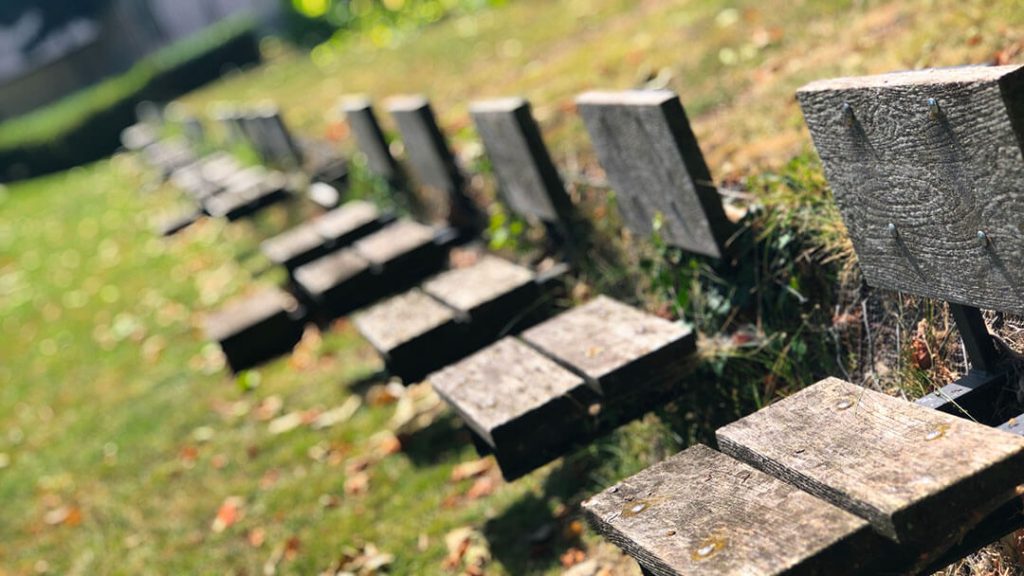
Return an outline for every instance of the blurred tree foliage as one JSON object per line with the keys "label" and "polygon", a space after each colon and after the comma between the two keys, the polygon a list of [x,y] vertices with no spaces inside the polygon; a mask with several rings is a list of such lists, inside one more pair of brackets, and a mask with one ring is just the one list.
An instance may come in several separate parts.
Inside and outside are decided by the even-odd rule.
{"label": "blurred tree foliage", "polygon": [[314,46],[330,40],[338,40],[352,33],[365,33],[376,44],[389,45],[403,32],[437,21],[454,12],[468,12],[488,6],[503,4],[508,0],[281,0],[285,8],[287,32],[291,40],[303,46]]}

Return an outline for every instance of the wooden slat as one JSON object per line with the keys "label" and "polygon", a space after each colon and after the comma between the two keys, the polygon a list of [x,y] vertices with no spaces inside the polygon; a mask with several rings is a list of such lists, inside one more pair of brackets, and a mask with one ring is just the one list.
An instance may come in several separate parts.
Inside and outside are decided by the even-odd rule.
{"label": "wooden slat", "polygon": [[585,375],[592,386],[608,398],[614,398],[628,392],[637,393],[645,387],[663,383],[666,378],[671,378],[684,369],[695,347],[695,339],[692,331],[680,325],[646,313],[604,296],[600,296],[586,304],[561,314],[525,331],[522,335],[523,339],[558,361]]}
{"label": "wooden slat", "polygon": [[280,234],[263,241],[260,245],[261,252],[273,263],[291,268],[298,264],[305,263],[317,255],[321,255],[326,252],[326,241],[318,232],[314,222],[308,222],[297,226]]}
{"label": "wooden slat", "polygon": [[283,310],[288,311],[296,310],[298,306],[294,298],[281,290],[265,290],[250,296],[230,302],[222,309],[207,316],[204,320],[204,330],[209,339],[217,341],[225,340],[250,326],[278,313]]}
{"label": "wooden slat", "polygon": [[296,282],[309,294],[315,296],[324,294],[336,287],[352,279],[369,273],[370,263],[352,249],[343,249],[315,260],[296,269],[294,275]]}
{"label": "wooden slat", "polygon": [[387,108],[394,119],[401,134],[407,156],[412,166],[414,174],[421,184],[446,193],[461,193],[464,184],[462,175],[456,165],[454,157],[437,123],[427,98],[420,96],[393,97],[387,101]]}
{"label": "wooden slat", "polygon": [[529,103],[519,97],[477,102],[471,105],[470,111],[498,181],[500,189],[508,206],[518,214],[548,222],[568,221],[571,217],[572,205],[559,175],[544,144],[538,127],[532,115]]}
{"label": "wooden slat", "polygon": [[[412,289],[400,295],[389,298],[353,316],[353,323],[359,331],[378,351],[387,356],[404,345],[455,322],[455,312],[417,289]],[[431,345],[441,347],[446,343],[434,340]]]}
{"label": "wooden slat", "polygon": [[320,216],[313,222],[317,231],[323,238],[333,242],[339,242],[350,238],[361,230],[379,220],[381,215],[378,209],[371,203],[359,200],[347,201],[342,205]]}
{"label": "wooden slat", "polygon": [[801,574],[827,575],[868,574],[868,563],[879,550],[878,539],[863,520],[745,464],[698,444],[625,480],[584,502],[583,509],[596,530],[636,559],[650,573],[659,575],[758,576]]}
{"label": "wooden slat", "polygon": [[410,220],[400,220],[380,230],[359,240],[353,246],[354,250],[374,266],[385,266],[401,256],[419,248],[432,244],[436,233],[435,229]]}
{"label": "wooden slat", "polygon": [[1024,439],[1013,435],[838,380],[831,377],[717,431],[717,439],[722,450],[870,521],[881,534],[926,554],[943,550],[997,505],[1007,501],[1024,475]]}
{"label": "wooden slat", "polygon": [[508,337],[430,376],[429,380],[436,392],[453,407],[467,425],[492,448],[505,476],[513,478],[561,454],[578,439],[586,425],[586,407],[587,387],[582,379],[516,339]]}
{"label": "wooden slat", "polygon": [[983,308],[1024,312],[1024,237],[1020,226],[1024,205],[1024,157],[1020,148],[1024,132],[1024,70],[1019,65],[928,70],[813,82],[796,93],[868,284]]}
{"label": "wooden slat", "polygon": [[269,290],[231,303],[220,311],[210,315],[205,319],[204,328],[208,338],[215,341],[220,345],[230,367],[235,372],[249,368],[290,351],[301,338],[305,321],[304,312],[291,296],[279,290]]}
{"label": "wooden slat", "polygon": [[727,219],[719,196],[680,101],[674,93],[666,91],[627,91],[623,92],[592,92],[579,95],[577,105],[600,161],[617,194],[618,206],[629,229],[645,237],[653,233],[652,222],[659,213],[662,219],[661,235],[670,244],[698,253],[720,258],[733,228]]}
{"label": "wooden slat", "polygon": [[471,318],[483,307],[499,301],[499,305],[511,308],[508,312],[511,316],[519,312],[514,303],[507,301],[524,291],[536,296],[536,289],[533,272],[526,268],[497,257],[486,254],[479,256],[478,261],[468,267],[452,269],[424,282],[422,290]]}
{"label": "wooden slat", "polygon": [[373,172],[382,178],[393,184],[400,183],[403,178],[399,167],[391,152],[373,109],[371,103],[368,99],[359,97],[352,97],[344,100],[341,105],[347,121],[356,139],[357,144],[360,150],[366,157],[368,165]]}

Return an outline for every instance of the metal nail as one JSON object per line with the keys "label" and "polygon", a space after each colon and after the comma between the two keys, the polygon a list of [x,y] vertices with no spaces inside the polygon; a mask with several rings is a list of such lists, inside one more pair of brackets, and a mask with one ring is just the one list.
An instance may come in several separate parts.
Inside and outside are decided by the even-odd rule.
{"label": "metal nail", "polygon": [[844,121],[847,127],[853,127],[855,119],[852,106],[847,102],[843,102],[842,109]]}
{"label": "metal nail", "polygon": [[897,228],[895,224],[891,222],[887,223],[887,230],[891,238],[898,238],[898,233]]}
{"label": "metal nail", "polygon": [[986,232],[979,229],[976,236],[978,240],[979,245],[983,248],[989,246],[990,240]]}
{"label": "metal nail", "polygon": [[940,115],[941,111],[938,102],[935,98],[930,97],[927,101],[931,117],[936,120]]}

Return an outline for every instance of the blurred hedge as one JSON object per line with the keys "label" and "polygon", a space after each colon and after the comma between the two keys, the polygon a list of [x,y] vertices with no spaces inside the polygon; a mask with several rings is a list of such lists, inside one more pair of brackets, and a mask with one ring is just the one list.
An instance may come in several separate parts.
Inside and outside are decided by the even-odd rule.
{"label": "blurred hedge", "polygon": [[239,66],[261,60],[254,22],[245,18],[222,22],[190,38],[161,50],[141,60],[127,72],[75,93],[53,104],[0,124],[0,180],[14,180],[58,171],[105,157],[117,149],[121,130],[135,121],[135,105],[143,100],[167,101],[219,77],[228,65]]}

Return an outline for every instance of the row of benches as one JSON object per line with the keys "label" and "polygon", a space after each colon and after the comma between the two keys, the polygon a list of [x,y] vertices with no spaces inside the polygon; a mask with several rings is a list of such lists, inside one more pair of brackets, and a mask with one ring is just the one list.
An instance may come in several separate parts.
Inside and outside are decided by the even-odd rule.
{"label": "row of benches", "polygon": [[[974,368],[962,379],[913,405],[830,378],[718,431],[721,453],[695,446],[593,497],[583,506],[596,528],[635,557],[646,571],[659,574],[860,574],[917,572],[993,538],[1020,523],[1011,497],[1024,472],[1024,439],[990,428],[1004,420],[994,400],[1014,377],[1012,360],[992,342],[977,307],[1022,313],[1022,254],[1022,70],[1016,66],[916,72],[812,83],[798,93],[801,105],[869,284],[950,301]],[[394,371],[412,379],[424,375],[476,435],[480,449],[494,453],[505,476],[513,479],[659,403],[681,382],[695,360],[692,331],[603,296],[550,318],[533,308],[550,282],[529,269],[484,254],[471,266],[446,271],[405,291],[444,264],[444,248],[475,233],[464,181],[424,99],[402,99],[392,106],[415,176],[447,199],[456,233],[441,237],[408,220],[383,225],[348,248],[337,247],[290,268],[295,300],[324,318],[347,314],[376,299],[353,320]],[[576,103],[616,195],[625,222],[636,234],[649,235],[656,215],[663,223],[660,233],[671,245],[712,257],[727,256],[736,226],[727,217],[677,96],[667,92],[585,93]],[[524,101],[506,100],[473,105],[473,116],[509,208],[545,222],[564,241],[574,230],[572,207]],[[252,310],[299,308],[278,299],[271,304],[249,304],[217,319],[229,360],[298,336]],[[406,184],[367,102],[348,104],[348,119],[371,168],[396,186]]]}

